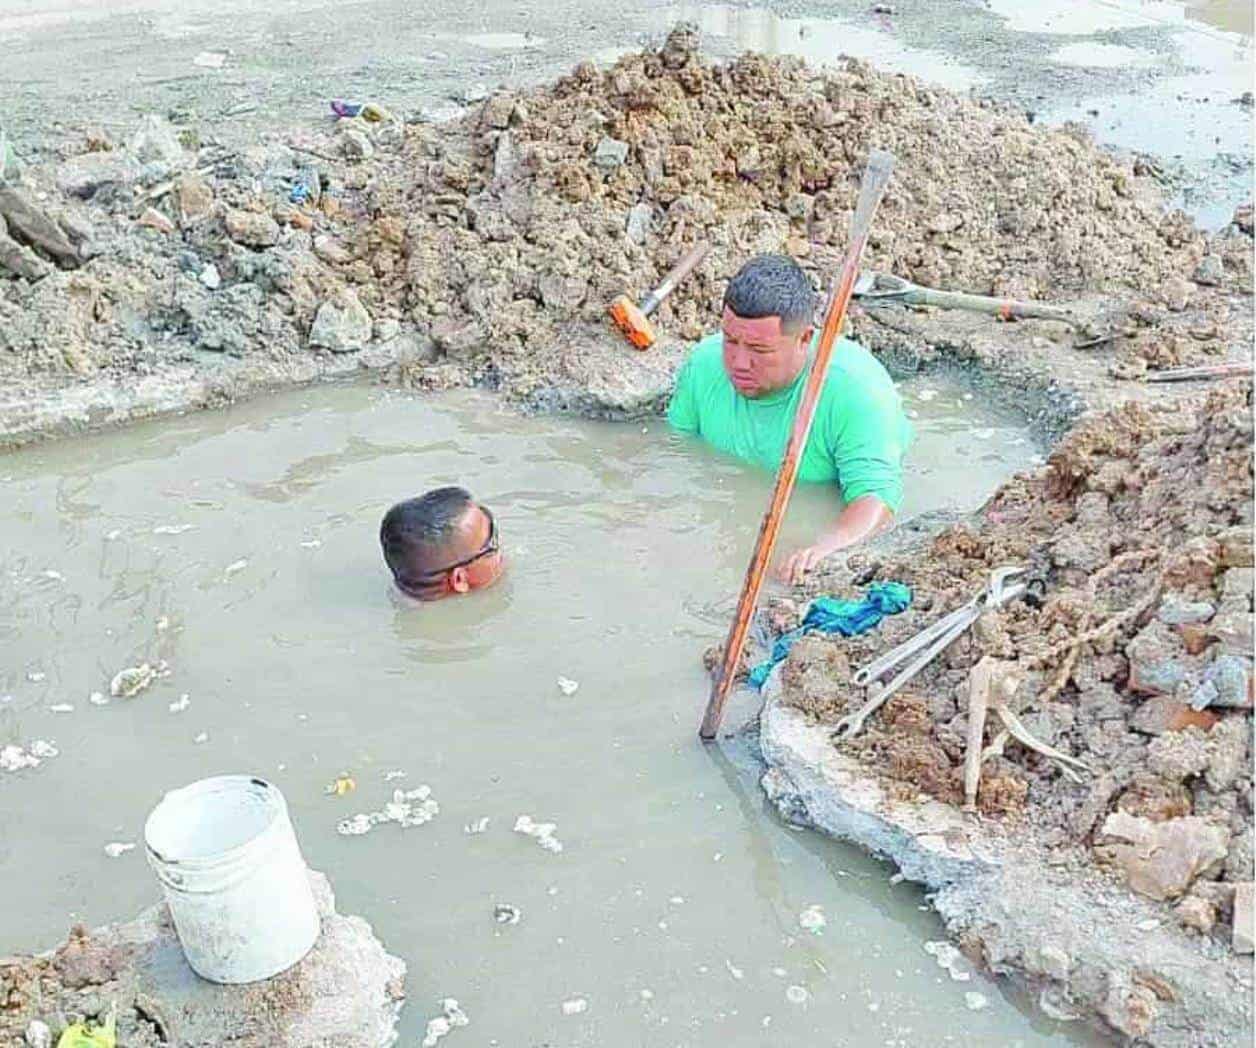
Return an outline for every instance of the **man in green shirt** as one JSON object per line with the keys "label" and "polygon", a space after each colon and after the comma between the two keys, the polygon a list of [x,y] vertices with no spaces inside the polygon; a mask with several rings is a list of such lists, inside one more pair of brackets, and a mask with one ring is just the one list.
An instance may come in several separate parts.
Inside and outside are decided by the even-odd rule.
{"label": "man in green shirt", "polygon": [[[697,435],[715,448],[774,472],[779,468],[805,382],[815,334],[815,297],[807,278],[795,261],[782,255],[760,255],[747,262],[733,278],[725,293],[721,332],[700,340],[680,370],[668,411],[670,426],[681,432]],[[885,368],[866,350],[850,340],[838,340],[800,465],[799,481],[837,483],[844,504],[834,523],[811,545],[793,553],[778,572],[783,579],[795,583],[824,558],[888,528],[902,499],[902,458],[912,436],[898,394]]]}

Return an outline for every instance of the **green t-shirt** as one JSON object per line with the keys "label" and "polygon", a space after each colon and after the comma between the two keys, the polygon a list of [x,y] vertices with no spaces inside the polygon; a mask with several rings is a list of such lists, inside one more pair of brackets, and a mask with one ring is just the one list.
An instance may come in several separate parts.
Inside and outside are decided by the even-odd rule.
{"label": "green t-shirt", "polygon": [[[877,495],[893,512],[898,510],[902,496],[902,458],[913,434],[892,379],[880,362],[856,342],[841,338],[836,344],[800,466],[799,481],[836,482],[846,503],[868,494]],[[805,367],[791,387],[753,400],[738,393],[725,372],[723,361],[723,335],[718,333],[699,341],[681,368],[668,410],[668,421],[675,430],[696,435],[718,449],[773,472],[778,471],[809,369]]]}

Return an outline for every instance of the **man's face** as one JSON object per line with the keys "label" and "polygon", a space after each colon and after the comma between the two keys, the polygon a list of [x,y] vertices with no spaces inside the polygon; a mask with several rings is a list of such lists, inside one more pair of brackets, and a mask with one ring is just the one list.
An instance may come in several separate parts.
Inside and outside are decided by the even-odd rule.
{"label": "man's face", "polygon": [[722,317],[724,369],[739,395],[754,399],[788,387],[795,381],[805,364],[813,330],[812,325],[805,325],[793,333],[782,330],[780,318],[775,316],[752,319],[739,317],[725,306]]}

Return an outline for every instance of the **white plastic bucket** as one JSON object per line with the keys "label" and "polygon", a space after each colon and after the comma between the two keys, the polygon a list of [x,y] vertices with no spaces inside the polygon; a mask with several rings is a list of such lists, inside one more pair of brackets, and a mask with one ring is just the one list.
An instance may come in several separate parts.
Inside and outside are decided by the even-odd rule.
{"label": "white plastic bucket", "polygon": [[216,983],[247,983],[269,978],[294,965],[311,949],[319,934],[320,920],[306,870],[281,791],[263,779],[242,775],[229,775],[205,779],[167,793],[147,819],[144,832],[147,859],[161,883],[188,963],[197,974]]}

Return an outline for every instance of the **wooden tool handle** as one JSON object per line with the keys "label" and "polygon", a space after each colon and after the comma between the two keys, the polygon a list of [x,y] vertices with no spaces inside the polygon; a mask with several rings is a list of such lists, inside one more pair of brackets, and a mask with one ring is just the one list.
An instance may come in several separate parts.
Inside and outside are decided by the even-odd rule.
{"label": "wooden tool handle", "polygon": [[893,154],[875,149],[869,157],[851,227],[851,240],[830,300],[816,353],[798,407],[771,498],[745,578],[737,608],[724,648],[723,658],[713,684],[699,734],[703,740],[712,740],[718,732],[729,690],[735,678],[752,619],[800,466],[801,455],[808,437],[837,336],[842,327],[873,218],[887,186],[894,163]]}
{"label": "wooden tool handle", "polygon": [[679,262],[668,272],[657,288],[648,295],[641,305],[642,312],[648,316],[702,260],[709,251],[711,245],[707,242],[700,242],[681,258]]}

